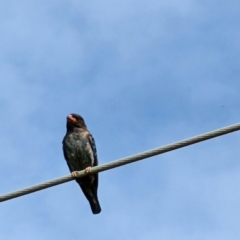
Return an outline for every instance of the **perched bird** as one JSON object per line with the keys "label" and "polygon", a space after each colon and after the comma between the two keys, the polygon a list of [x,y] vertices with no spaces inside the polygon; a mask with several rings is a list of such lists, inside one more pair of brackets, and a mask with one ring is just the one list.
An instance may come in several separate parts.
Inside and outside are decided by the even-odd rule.
{"label": "perched bird", "polygon": [[[97,153],[94,139],[88,130],[83,118],[77,114],[73,113],[67,116],[67,125],[66,123],[67,130],[66,134],[63,139],[63,151],[65,159],[73,177],[76,177],[77,175],[76,171],[80,171],[85,169],[86,174],[91,171],[91,167],[98,165]],[[76,178],[76,182],[78,183],[87,199],[91,207],[93,214],[97,214],[101,212],[101,208],[99,203],[97,194],[98,182],[98,174],[85,175],[87,176],[80,178]]]}

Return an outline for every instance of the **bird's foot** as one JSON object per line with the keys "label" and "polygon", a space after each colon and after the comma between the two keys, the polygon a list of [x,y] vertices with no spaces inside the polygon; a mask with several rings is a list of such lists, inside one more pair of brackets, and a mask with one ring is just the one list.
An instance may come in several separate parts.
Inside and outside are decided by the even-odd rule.
{"label": "bird's foot", "polygon": [[91,172],[91,167],[87,167],[85,170],[85,173],[87,173]]}
{"label": "bird's foot", "polygon": [[76,171],[72,171],[74,172],[71,172],[72,177],[77,177],[78,176],[78,172]]}

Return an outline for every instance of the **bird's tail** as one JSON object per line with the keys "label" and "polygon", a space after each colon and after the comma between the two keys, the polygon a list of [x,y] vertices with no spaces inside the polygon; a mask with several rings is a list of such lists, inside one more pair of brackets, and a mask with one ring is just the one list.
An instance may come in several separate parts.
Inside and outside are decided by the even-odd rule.
{"label": "bird's tail", "polygon": [[101,211],[101,209],[97,194],[97,189],[92,185],[86,185],[81,183],[79,184],[83,192],[89,203],[93,214],[99,214]]}
{"label": "bird's tail", "polygon": [[94,197],[94,200],[93,197],[90,201],[88,198],[90,206],[93,214],[99,214],[101,212],[101,208],[97,197]]}

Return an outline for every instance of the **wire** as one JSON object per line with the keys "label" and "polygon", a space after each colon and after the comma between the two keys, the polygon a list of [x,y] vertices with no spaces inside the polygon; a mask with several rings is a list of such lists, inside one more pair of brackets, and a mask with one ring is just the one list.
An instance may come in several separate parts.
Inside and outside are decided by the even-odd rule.
{"label": "wire", "polygon": [[[91,173],[85,173],[84,170],[78,172],[78,177],[83,177],[87,174],[93,174],[99,172],[105,171],[110,169],[122,166],[137,161],[157,155],[190,145],[210,139],[239,130],[240,130],[240,123],[232,125],[212,131],[186,139],[167,145],[160,147],[131,156],[113,161],[102,165],[97,166],[92,168]],[[0,202],[6,201],[11,199],[35,192],[44,189],[58,185],[67,182],[71,181],[75,179],[71,175],[67,175],[62,177],[58,178],[45,182],[25,188],[20,190],[8,193],[0,196]]]}

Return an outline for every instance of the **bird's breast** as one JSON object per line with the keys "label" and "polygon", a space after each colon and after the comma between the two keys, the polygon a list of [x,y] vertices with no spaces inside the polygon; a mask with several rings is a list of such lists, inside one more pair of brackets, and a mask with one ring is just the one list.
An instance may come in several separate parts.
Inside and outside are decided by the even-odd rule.
{"label": "bird's breast", "polygon": [[68,135],[65,139],[63,143],[64,144],[66,148],[68,148],[72,150],[77,149],[84,149],[86,147],[87,143],[86,139],[85,139],[80,136],[76,134],[72,134]]}
{"label": "bird's breast", "polygon": [[79,134],[75,133],[73,133],[66,136],[63,142],[63,146],[67,160],[70,161],[76,161],[80,162],[85,165],[85,163],[88,167],[90,163],[91,163],[89,155],[89,149],[88,151],[89,145],[88,140]]}

